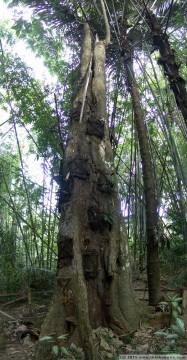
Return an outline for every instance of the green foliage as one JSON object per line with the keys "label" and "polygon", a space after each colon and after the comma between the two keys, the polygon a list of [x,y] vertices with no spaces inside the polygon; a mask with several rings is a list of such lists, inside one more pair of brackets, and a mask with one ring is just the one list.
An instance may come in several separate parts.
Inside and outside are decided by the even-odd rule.
{"label": "green foliage", "polygon": [[[19,157],[16,151],[13,141],[10,146],[1,143],[0,150],[0,173],[1,177],[0,188],[0,212],[1,216],[0,227],[0,265],[1,281],[0,286],[2,291],[14,292],[24,289],[29,286],[29,282],[23,285],[21,271],[18,267],[20,264],[25,265],[45,266],[49,268],[54,260],[54,255],[50,258],[47,252],[47,248],[42,247],[42,241],[46,242],[51,239],[53,229],[55,237],[56,231],[53,227],[53,221],[54,217],[50,217],[50,213],[48,205],[46,201],[47,191],[44,187],[33,182],[24,173],[25,169],[20,168]],[[39,272],[38,279],[40,283],[33,279],[36,285],[41,287],[47,280],[49,285],[50,277],[48,280],[41,277]],[[52,227],[49,231],[48,227],[49,219]],[[37,257],[37,252],[40,248],[40,257]],[[44,198],[46,203],[46,209],[43,204]]]}
{"label": "green foliage", "polygon": [[58,345],[54,345],[52,348],[51,353],[52,351],[52,355],[53,354],[56,356],[60,355],[59,354],[59,346]]}
{"label": "green foliage", "polygon": [[167,294],[166,296],[165,294],[165,301],[158,303],[161,304],[166,305],[169,309],[171,317],[177,319],[178,315],[182,314],[181,313],[181,308],[179,304],[182,300],[182,296],[181,298],[178,294],[174,295],[171,295],[171,296]]}
{"label": "green foliage", "polygon": [[166,338],[171,340],[175,340],[178,339],[178,335],[176,334],[170,334],[167,332],[160,330],[161,331],[157,331],[156,330],[155,335],[160,336],[162,336]]}
{"label": "green foliage", "polygon": [[[68,334],[63,334],[65,335],[61,335],[56,338],[55,338],[51,336],[44,336],[39,339],[40,342],[49,342],[52,346],[51,349],[51,353],[57,357],[60,355],[69,356],[70,354],[69,350],[65,347],[66,346],[61,345],[62,340],[67,340]],[[51,344],[55,343],[57,344],[53,345]]]}
{"label": "green foliage", "polygon": [[[3,46],[0,51],[0,73],[1,77],[0,84],[0,106],[8,112],[10,112],[9,123],[15,122],[26,129],[28,138],[34,141],[35,145],[34,149],[37,156],[44,156],[49,158],[52,154],[57,153],[62,154],[62,149],[64,138],[66,131],[63,131],[63,127],[66,125],[66,118],[63,112],[68,110],[67,105],[63,106],[66,103],[59,101],[58,96],[59,89],[56,91],[57,103],[54,110],[50,103],[55,101],[51,94],[55,93],[54,86],[50,87],[46,84],[43,85],[32,76],[31,70],[18,56],[11,53],[9,47],[2,42]],[[39,31],[38,36],[42,38],[43,43],[39,42],[41,49],[46,49],[49,42],[49,54],[46,54],[47,67],[58,76],[59,82],[61,78],[63,84],[67,79],[67,69],[69,64],[63,60],[62,54],[63,50],[61,46],[61,39],[56,46],[53,33],[50,34],[46,40]],[[16,41],[11,30],[4,31],[3,25],[0,29],[0,37],[6,41],[10,35],[12,41]],[[30,35],[38,44],[36,33]],[[59,135],[61,130],[64,135]],[[45,32],[45,37],[47,36],[48,32]],[[35,43],[34,45],[36,52],[37,50]],[[66,96],[69,96],[68,91]],[[59,60],[57,61],[56,56]]]}
{"label": "green foliage", "polygon": [[176,321],[177,325],[171,325],[170,327],[174,334],[180,337],[183,337],[185,334],[185,329],[183,321],[181,319],[177,318]]}
{"label": "green foliage", "polygon": [[39,340],[40,342],[51,341],[49,342],[53,341],[52,342],[54,341],[52,336],[44,336],[40,338]]}
{"label": "green foliage", "polygon": [[[52,353],[55,357],[62,356],[66,358],[66,357],[78,360],[83,360],[84,358],[84,354],[83,349],[76,346],[72,342],[69,349],[65,346],[64,347],[64,342],[66,342],[68,338],[69,334],[64,334],[57,337],[53,336],[44,336],[39,339],[40,342],[48,343],[51,348],[51,355]],[[63,346],[62,344],[63,342]]]}
{"label": "green foliage", "polygon": [[33,267],[26,267],[26,266],[21,269],[21,276],[23,287],[33,289],[38,291],[51,289],[50,290],[54,289],[55,279],[55,274],[53,271],[45,269]]}
{"label": "green foliage", "polygon": [[68,62],[63,60],[64,54],[64,50],[62,36],[58,29],[50,28],[46,31],[44,23],[37,16],[32,17],[30,21],[26,21],[21,17],[15,21],[13,28],[16,32],[17,36],[27,40],[27,43],[29,46],[36,54],[44,59],[44,63],[49,70],[52,75],[58,75],[58,82],[64,83],[66,80],[67,73],[69,65]]}
{"label": "green foliage", "polygon": [[26,290],[23,285],[22,280],[21,274],[21,270],[16,268],[16,269],[9,264],[8,264],[2,268],[0,268],[0,292],[4,293],[2,292],[12,293]]}
{"label": "green foliage", "polygon": [[17,267],[13,266],[9,263],[5,263],[3,267],[0,268],[0,292],[6,292],[11,293],[23,291],[26,292],[30,289],[38,291],[45,290],[51,290],[54,288],[55,280],[55,273],[46,269],[27,267]]}
{"label": "green foliage", "polygon": [[159,305],[163,306],[167,306],[169,308],[171,320],[173,319],[175,322],[175,324],[171,324],[169,330],[172,332],[170,333],[163,331],[160,330],[156,332],[154,333],[159,336],[163,336],[167,339],[169,340],[173,339],[175,340],[186,335],[186,331],[185,327],[184,322],[180,317],[182,311],[180,306],[179,304],[182,300],[182,299],[178,294],[171,296],[167,295],[165,296],[166,300],[159,303]]}

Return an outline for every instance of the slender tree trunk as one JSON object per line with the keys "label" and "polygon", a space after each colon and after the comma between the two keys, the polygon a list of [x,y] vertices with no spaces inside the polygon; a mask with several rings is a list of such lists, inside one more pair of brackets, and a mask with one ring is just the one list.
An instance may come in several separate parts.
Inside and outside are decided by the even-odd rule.
{"label": "slender tree trunk", "polygon": [[150,305],[154,305],[160,300],[160,265],[159,258],[158,227],[158,215],[157,210],[156,189],[153,166],[151,156],[151,154],[146,125],[144,121],[144,116],[141,104],[139,91],[137,85],[133,68],[133,55],[132,50],[127,38],[126,32],[128,24],[120,22],[120,34],[123,34],[121,41],[123,48],[123,56],[128,88],[131,95],[134,112],[135,125],[137,130],[141,156],[144,190],[146,213],[146,225],[147,247],[147,273],[148,277],[149,299]]}
{"label": "slender tree trunk", "polygon": [[165,76],[167,77],[171,88],[173,91],[176,101],[177,105],[183,116],[187,127],[187,98],[186,83],[184,79],[180,76],[179,71],[180,65],[178,65],[176,59],[174,50],[170,47],[169,38],[165,31],[163,31],[162,27],[159,21],[153,13],[146,9],[146,18],[150,27],[152,34],[153,46],[157,49],[159,49],[160,54],[160,58],[157,63],[162,66],[164,71]]}
{"label": "slender tree trunk", "polygon": [[[178,192],[179,204],[179,208],[181,212],[181,217],[182,229],[183,239],[185,247],[185,254],[187,254],[187,207],[186,200],[184,196],[184,191],[182,187],[181,181],[178,177]],[[185,265],[185,267],[183,283],[184,288],[186,288],[187,286],[187,270]]]}
{"label": "slender tree trunk", "polygon": [[[58,264],[57,287],[53,304],[48,315],[43,328],[43,334],[48,334],[54,331],[59,334],[69,333],[69,341],[84,348],[87,359],[100,359],[93,345],[92,338],[92,330],[101,326],[109,327],[118,333],[123,333],[125,329],[134,329],[138,320],[137,304],[132,287],[128,243],[120,210],[120,203],[118,197],[116,179],[113,162],[113,156],[110,142],[106,108],[105,59],[105,43],[101,41],[93,41],[89,27],[86,23],[84,29],[80,73],[80,77],[73,101],[71,117],[71,129],[67,143],[61,178],[61,195],[60,199],[61,217],[59,226],[58,247]],[[45,358],[41,345],[38,349],[36,359],[41,360]]]}

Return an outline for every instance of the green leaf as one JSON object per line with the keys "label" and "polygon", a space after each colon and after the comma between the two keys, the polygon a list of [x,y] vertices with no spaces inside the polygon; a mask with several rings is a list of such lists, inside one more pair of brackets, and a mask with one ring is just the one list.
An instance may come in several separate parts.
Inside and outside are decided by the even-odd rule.
{"label": "green leaf", "polygon": [[182,301],[182,297],[179,296],[179,294],[175,294],[177,295],[173,295],[171,298],[172,301]]}
{"label": "green leaf", "polygon": [[178,334],[170,334],[168,333],[166,337],[166,338],[171,340],[172,339],[178,339]]}
{"label": "green leaf", "polygon": [[181,318],[177,318],[176,321],[177,324],[180,329],[184,332],[185,332],[185,326],[183,320]]}
{"label": "green leaf", "polygon": [[69,356],[70,354],[70,353],[67,348],[63,347],[65,346],[60,346],[61,352],[62,353],[65,355]]}
{"label": "green leaf", "polygon": [[178,302],[182,301],[182,297],[176,297],[175,300],[176,301]]}
{"label": "green leaf", "polygon": [[185,331],[180,328],[179,326],[175,325],[171,325],[170,327],[173,332],[179,336],[183,336],[184,335]]}
{"label": "green leaf", "polygon": [[172,317],[175,319],[179,318],[178,317],[178,311],[174,310],[172,312]]}
{"label": "green leaf", "polygon": [[38,340],[41,341],[49,341],[54,339],[50,336],[45,336],[43,337],[42,337]]}
{"label": "green leaf", "polygon": [[182,336],[184,335],[184,332],[179,326],[175,325],[171,325],[170,327],[172,331],[176,333],[177,335]]}
{"label": "green leaf", "polygon": [[180,306],[178,306],[177,310],[180,315],[182,312],[182,310]]}
{"label": "green leaf", "polygon": [[169,302],[163,301],[159,302],[159,305],[166,305],[167,307],[168,303]]}
{"label": "green leaf", "polygon": [[65,335],[61,335],[56,338],[59,340],[64,339],[68,339],[66,338],[70,335],[68,334],[63,334]]}
{"label": "green leaf", "polygon": [[166,331],[158,330],[160,331],[156,331],[154,334],[159,336],[163,336],[167,337],[168,333],[164,332]]}
{"label": "green leaf", "polygon": [[178,302],[174,301],[172,301],[171,306],[172,304],[172,308],[177,309],[178,305]]}
{"label": "green leaf", "polygon": [[54,345],[52,348],[52,353],[57,356],[59,355],[59,349],[58,345]]}

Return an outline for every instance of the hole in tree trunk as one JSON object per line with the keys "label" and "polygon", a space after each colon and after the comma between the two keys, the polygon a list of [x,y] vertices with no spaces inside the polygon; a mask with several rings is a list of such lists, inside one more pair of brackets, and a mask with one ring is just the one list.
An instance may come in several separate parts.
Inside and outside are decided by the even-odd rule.
{"label": "hole in tree trunk", "polygon": [[58,266],[60,267],[72,265],[71,264],[74,254],[73,256],[73,240],[72,238],[63,236],[59,239],[58,240]]}
{"label": "hole in tree trunk", "polygon": [[83,266],[85,278],[88,280],[88,279],[92,279],[97,277],[98,267],[98,253],[94,250],[89,250],[85,252],[84,253],[82,256]]}
{"label": "hole in tree trunk", "polygon": [[95,136],[101,139],[105,138],[104,137],[104,121],[97,119],[96,119],[92,117],[92,118],[88,120],[87,130],[87,134],[91,136]]}

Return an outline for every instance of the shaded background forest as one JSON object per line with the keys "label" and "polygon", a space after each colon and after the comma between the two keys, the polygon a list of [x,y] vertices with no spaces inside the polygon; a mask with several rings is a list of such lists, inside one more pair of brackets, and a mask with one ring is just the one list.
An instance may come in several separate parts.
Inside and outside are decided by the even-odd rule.
{"label": "shaded background forest", "polygon": [[[0,292],[13,292],[23,288],[22,276],[22,268],[28,266],[55,271],[57,258],[58,206],[59,197],[58,178],[69,128],[69,115],[74,88],[79,76],[79,65],[80,43],[79,34],[81,22],[86,19],[93,28],[97,26],[100,36],[104,36],[101,13],[96,1],[81,1],[76,8],[74,2],[66,3],[41,1],[37,9],[34,1],[12,1],[13,9],[13,21],[4,20],[0,26],[0,68],[1,144],[0,159],[1,163],[0,200]],[[124,63],[123,45],[127,38],[133,54],[134,71],[141,99],[141,104],[148,137],[159,212],[159,232],[158,236],[162,275],[168,275],[172,286],[180,288],[186,284],[185,276],[187,249],[186,195],[187,173],[186,141],[187,137],[187,124],[185,94],[180,93],[181,85],[185,88],[187,51],[186,44],[186,20],[187,6],[184,1],[163,2],[159,1],[150,2],[150,8],[159,23],[156,29],[150,24],[150,19],[147,15],[146,7],[135,2],[131,2],[125,38],[121,28],[126,12],[126,2],[108,1],[107,11],[111,27],[111,43],[108,48],[106,69],[107,77],[107,93],[108,113],[116,171],[118,175],[122,210],[126,223],[133,267],[135,274],[146,273],[146,217],[144,187],[140,147],[131,98]],[[18,40],[24,42],[43,62],[51,76],[42,81],[36,78],[33,71],[13,49]],[[173,57],[167,61],[159,48],[157,28],[163,35],[167,34]],[[31,5],[33,10],[28,13],[24,6]],[[173,65],[178,72],[174,79]]]}

